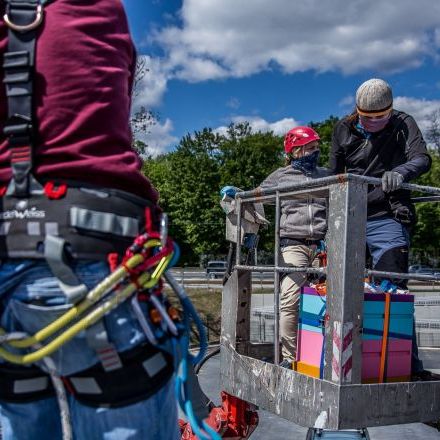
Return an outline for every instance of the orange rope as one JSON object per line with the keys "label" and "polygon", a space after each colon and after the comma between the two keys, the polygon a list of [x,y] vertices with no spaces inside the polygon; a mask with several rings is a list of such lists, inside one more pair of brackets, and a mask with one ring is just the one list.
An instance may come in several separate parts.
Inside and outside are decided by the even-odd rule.
{"label": "orange rope", "polygon": [[385,378],[386,368],[386,363],[388,343],[389,324],[390,318],[390,309],[391,293],[385,293],[385,300],[384,321],[381,353],[380,362],[379,383],[383,383]]}

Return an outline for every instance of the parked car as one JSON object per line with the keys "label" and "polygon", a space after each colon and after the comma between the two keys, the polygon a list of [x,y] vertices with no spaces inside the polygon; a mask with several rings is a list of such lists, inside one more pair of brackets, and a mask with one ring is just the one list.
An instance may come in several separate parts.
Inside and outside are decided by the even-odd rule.
{"label": "parked car", "polygon": [[227,262],[225,261],[208,261],[206,269],[206,274],[210,279],[214,279],[218,277],[223,277],[226,271],[227,267]]}
{"label": "parked car", "polygon": [[421,275],[426,275],[439,276],[440,274],[440,268],[436,268],[425,265],[417,264],[419,265],[413,265],[409,267],[409,272],[414,274]]}
{"label": "parked car", "polygon": [[426,269],[421,269],[416,272],[416,274],[427,275],[434,275],[436,276],[440,274],[440,269],[438,268],[430,268]]}
{"label": "parked car", "polygon": [[426,273],[431,273],[434,271],[439,271],[439,269],[435,269],[427,265],[420,264],[417,264],[409,266],[409,272],[412,273],[423,273],[428,272]]}

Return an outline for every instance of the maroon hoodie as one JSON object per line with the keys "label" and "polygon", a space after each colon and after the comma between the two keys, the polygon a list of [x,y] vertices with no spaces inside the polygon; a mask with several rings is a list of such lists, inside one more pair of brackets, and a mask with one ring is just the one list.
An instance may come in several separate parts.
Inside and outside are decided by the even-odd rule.
{"label": "maroon hoodie", "polygon": [[[75,180],[106,187],[125,190],[156,202],[159,194],[140,172],[141,162],[131,145],[131,135],[129,120],[135,53],[123,7],[120,0],[56,0],[45,7],[45,18],[39,32],[36,51],[35,105],[38,130],[34,162],[34,173],[35,177]],[[7,117],[7,108],[4,84],[0,83],[0,183],[5,185],[10,179],[9,153],[3,130],[3,126]],[[2,59],[7,47],[7,29],[2,19],[0,25],[0,53]],[[0,0],[0,14],[4,14],[4,1]],[[0,80],[4,76],[0,58]]]}

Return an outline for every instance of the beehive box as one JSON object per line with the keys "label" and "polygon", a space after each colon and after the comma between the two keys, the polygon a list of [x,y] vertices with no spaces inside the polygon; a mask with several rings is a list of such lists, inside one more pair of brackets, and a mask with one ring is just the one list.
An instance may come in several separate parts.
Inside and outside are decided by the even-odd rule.
{"label": "beehive box", "polygon": [[[296,371],[315,377],[322,378],[324,362],[326,300],[325,294],[318,293],[313,287],[302,287],[301,292],[299,319],[297,359],[295,365]],[[414,295],[390,294],[390,314],[387,344],[385,377],[387,382],[408,381],[411,373],[411,353],[414,317]],[[375,294],[365,293],[364,297],[362,347],[362,383],[375,383],[379,381],[379,376],[385,313],[385,294]]]}

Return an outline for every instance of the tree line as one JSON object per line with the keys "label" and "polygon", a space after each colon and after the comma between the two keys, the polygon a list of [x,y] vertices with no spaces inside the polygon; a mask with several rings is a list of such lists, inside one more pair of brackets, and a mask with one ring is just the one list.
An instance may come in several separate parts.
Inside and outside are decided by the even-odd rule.
{"label": "tree line", "polygon": [[[146,157],[142,170],[160,192],[160,204],[170,217],[170,235],[180,244],[182,252],[181,263],[198,265],[202,259],[224,257],[227,252],[227,245],[225,238],[225,216],[219,204],[220,197],[219,192],[224,185],[233,185],[245,190],[254,188],[260,184],[268,174],[283,165],[283,137],[275,135],[271,132],[254,132],[247,122],[230,124],[226,133],[220,134],[208,128],[183,137],[174,151],[155,157]],[[440,230],[437,226],[440,215],[440,203],[424,203],[417,205],[418,221],[414,233],[412,243],[413,260],[435,264],[432,259],[439,256]],[[417,183],[432,186],[440,186],[440,147],[437,126],[433,123],[431,132],[428,132],[428,140],[434,148],[431,149],[433,164],[430,172],[418,179]],[[310,124],[320,135],[322,144],[320,160],[321,166],[327,166],[333,128],[338,119],[332,115],[327,120]],[[261,244],[269,252],[273,245],[273,231],[264,231]],[[267,209],[268,216],[273,219],[273,210]]]}

